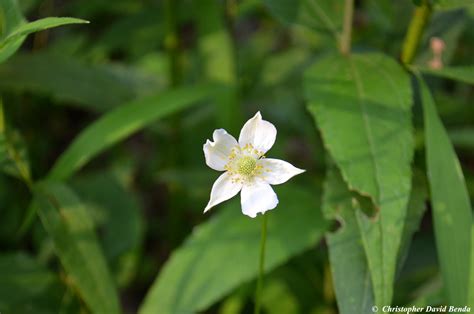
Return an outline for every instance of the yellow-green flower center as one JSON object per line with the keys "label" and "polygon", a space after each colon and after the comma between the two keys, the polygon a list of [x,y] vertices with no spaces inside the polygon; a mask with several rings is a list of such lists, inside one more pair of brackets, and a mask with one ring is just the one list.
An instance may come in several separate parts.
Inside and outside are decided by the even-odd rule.
{"label": "yellow-green flower center", "polygon": [[249,156],[245,156],[241,158],[240,159],[237,164],[239,174],[247,176],[250,176],[255,169],[257,165],[256,160],[253,158]]}

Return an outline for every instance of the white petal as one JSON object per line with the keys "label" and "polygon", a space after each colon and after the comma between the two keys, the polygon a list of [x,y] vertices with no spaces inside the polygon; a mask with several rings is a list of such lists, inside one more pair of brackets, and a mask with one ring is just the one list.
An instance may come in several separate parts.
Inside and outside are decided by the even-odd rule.
{"label": "white petal", "polygon": [[240,191],[242,187],[242,183],[232,182],[231,176],[226,171],[217,179],[213,185],[211,192],[210,199],[204,211],[205,213],[211,208],[216,205],[229,199],[236,195]]}
{"label": "white petal", "polygon": [[228,162],[228,158],[231,153],[232,148],[238,146],[236,139],[231,135],[227,133],[224,129],[216,129],[213,134],[213,138],[214,142],[207,140],[203,147],[204,152],[207,165],[214,170],[223,171],[225,166]]}
{"label": "white petal", "polygon": [[282,184],[287,181],[294,176],[305,172],[305,170],[294,167],[293,165],[283,160],[267,158],[259,159],[259,164],[263,167],[263,171],[262,175],[264,180],[268,183],[274,185]]}
{"label": "white petal", "polygon": [[260,112],[257,112],[256,115],[245,123],[240,133],[239,139],[239,143],[242,148],[247,144],[251,144],[252,146],[263,154],[267,152],[273,145],[275,141],[277,132],[275,126],[271,123],[262,119]]}
{"label": "white petal", "polygon": [[278,199],[276,194],[270,185],[264,182],[258,182],[251,185],[243,185],[241,195],[241,199],[242,213],[250,217],[255,218],[258,213],[264,213],[268,210],[274,209],[278,203]]}

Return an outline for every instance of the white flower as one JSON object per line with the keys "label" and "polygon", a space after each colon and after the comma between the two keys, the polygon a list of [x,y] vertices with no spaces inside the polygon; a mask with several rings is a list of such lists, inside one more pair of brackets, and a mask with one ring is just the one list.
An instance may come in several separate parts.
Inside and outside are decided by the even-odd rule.
{"label": "white flower", "polygon": [[209,202],[204,211],[205,213],[214,206],[231,198],[241,192],[242,213],[255,219],[257,213],[263,213],[276,207],[278,203],[278,199],[270,184],[275,185],[284,183],[292,177],[305,171],[297,168],[285,161],[276,159],[265,158],[264,154],[272,147],[275,141],[277,132],[275,126],[271,123],[262,119],[259,111],[255,116],[246,122],[241,131],[238,141],[223,129],[215,130],[213,134],[213,142],[207,140],[203,147],[206,163],[211,168],[218,171],[225,171],[215,182],[212,188]]}

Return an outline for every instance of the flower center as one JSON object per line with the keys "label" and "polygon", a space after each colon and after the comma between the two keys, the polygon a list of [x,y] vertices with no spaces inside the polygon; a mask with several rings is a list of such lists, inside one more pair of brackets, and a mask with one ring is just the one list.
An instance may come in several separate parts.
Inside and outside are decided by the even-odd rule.
{"label": "flower center", "polygon": [[245,156],[241,158],[240,159],[237,164],[239,174],[247,176],[250,176],[255,169],[257,165],[256,160],[253,158],[249,156]]}

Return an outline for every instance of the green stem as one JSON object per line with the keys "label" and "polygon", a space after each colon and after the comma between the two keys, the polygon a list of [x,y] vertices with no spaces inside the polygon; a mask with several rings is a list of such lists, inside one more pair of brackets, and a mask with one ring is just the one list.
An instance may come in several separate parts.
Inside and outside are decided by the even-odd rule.
{"label": "green stem", "polygon": [[403,64],[408,65],[413,61],[415,55],[425,27],[430,18],[432,10],[427,0],[423,0],[421,5],[415,8],[407,33],[404,40],[402,51],[401,60]]}
{"label": "green stem", "polygon": [[261,306],[261,299],[263,284],[264,269],[265,257],[266,242],[267,230],[267,215],[263,214],[262,220],[261,239],[260,248],[259,271],[255,299],[255,303],[254,314],[259,314]]}
{"label": "green stem", "polygon": [[347,55],[350,53],[351,47],[352,28],[353,20],[354,4],[354,0],[345,0],[344,11],[343,31],[342,31],[340,43],[340,51],[343,55]]}

